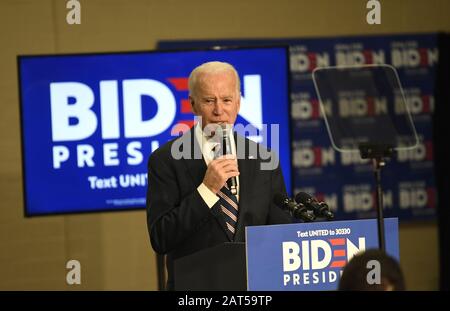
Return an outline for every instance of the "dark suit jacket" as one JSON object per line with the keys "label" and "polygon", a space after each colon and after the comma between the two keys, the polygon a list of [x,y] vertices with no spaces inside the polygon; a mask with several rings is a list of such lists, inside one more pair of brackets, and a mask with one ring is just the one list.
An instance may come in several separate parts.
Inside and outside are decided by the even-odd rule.
{"label": "dark suit jacket", "polygon": [[[193,128],[182,136],[169,142],[153,152],[149,159],[148,168],[147,221],[152,248],[159,254],[167,254],[168,289],[173,289],[173,260],[230,240],[226,232],[225,222],[217,202],[210,210],[196,189],[202,182],[207,168],[194,134]],[[275,156],[262,146],[242,137],[235,135],[238,154],[242,154],[240,144],[245,146],[245,159],[238,159],[239,177],[239,212],[234,241],[242,243],[245,239],[245,226],[288,223],[292,221],[290,215],[272,203],[274,193],[286,193],[285,186],[280,165],[270,170],[261,170],[262,157],[266,160],[268,155]],[[177,159],[173,156],[172,149],[186,153],[190,159]],[[197,151],[197,160],[192,158]]]}

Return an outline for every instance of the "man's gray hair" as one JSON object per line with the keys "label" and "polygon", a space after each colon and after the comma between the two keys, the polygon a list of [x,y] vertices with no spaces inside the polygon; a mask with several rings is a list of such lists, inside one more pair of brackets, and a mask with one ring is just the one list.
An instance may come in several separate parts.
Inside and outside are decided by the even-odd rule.
{"label": "man's gray hair", "polygon": [[235,68],[231,64],[224,62],[214,61],[210,61],[212,62],[207,62],[200,65],[193,70],[190,75],[188,81],[189,95],[194,97],[196,88],[198,83],[198,79],[201,74],[216,73],[231,72],[235,75],[236,79],[237,89],[238,94],[240,94],[240,79],[238,74]]}

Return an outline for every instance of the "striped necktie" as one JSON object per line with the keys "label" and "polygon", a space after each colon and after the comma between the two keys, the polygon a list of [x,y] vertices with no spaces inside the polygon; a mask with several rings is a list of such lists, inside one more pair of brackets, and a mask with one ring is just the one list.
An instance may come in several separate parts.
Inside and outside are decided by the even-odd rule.
{"label": "striped necktie", "polygon": [[217,194],[219,197],[219,201],[221,209],[224,215],[225,221],[226,221],[227,231],[232,241],[233,240],[237,221],[238,213],[238,204],[236,196],[232,194],[226,184]]}

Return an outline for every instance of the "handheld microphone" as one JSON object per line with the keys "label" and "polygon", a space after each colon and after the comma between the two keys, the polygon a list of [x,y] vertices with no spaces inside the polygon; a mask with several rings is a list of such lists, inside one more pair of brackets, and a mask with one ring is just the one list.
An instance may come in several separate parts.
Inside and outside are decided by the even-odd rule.
{"label": "handheld microphone", "polygon": [[295,197],[295,201],[300,204],[303,204],[308,210],[312,210],[317,217],[324,217],[328,220],[334,219],[334,215],[330,210],[327,204],[323,202],[318,202],[316,198],[312,197],[310,194],[303,192],[299,192]]}
{"label": "handheld microphone", "polygon": [[314,220],[315,218],[313,214],[308,213],[308,211],[304,205],[296,202],[290,198],[280,193],[278,193],[274,195],[273,202],[275,204],[281,208],[285,210],[288,210],[291,214],[293,216],[306,222],[309,222]]}
{"label": "handheld microphone", "polygon": [[[223,155],[227,155],[232,154],[231,143],[230,137],[229,134],[229,126],[226,124],[222,124],[220,125],[222,132],[222,153]],[[227,183],[228,187],[233,195],[237,195],[237,184],[236,177],[233,176],[227,180]]]}

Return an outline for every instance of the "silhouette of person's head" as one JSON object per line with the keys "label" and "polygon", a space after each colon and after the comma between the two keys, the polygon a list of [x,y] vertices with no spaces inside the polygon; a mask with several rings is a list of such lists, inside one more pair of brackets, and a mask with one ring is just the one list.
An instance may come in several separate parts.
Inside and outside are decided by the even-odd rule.
{"label": "silhouette of person's head", "polygon": [[348,262],[343,271],[339,284],[339,290],[350,290],[358,291],[373,290],[378,291],[401,290],[405,290],[405,286],[403,274],[399,263],[394,259],[381,250],[375,249],[370,249],[356,255]]}

